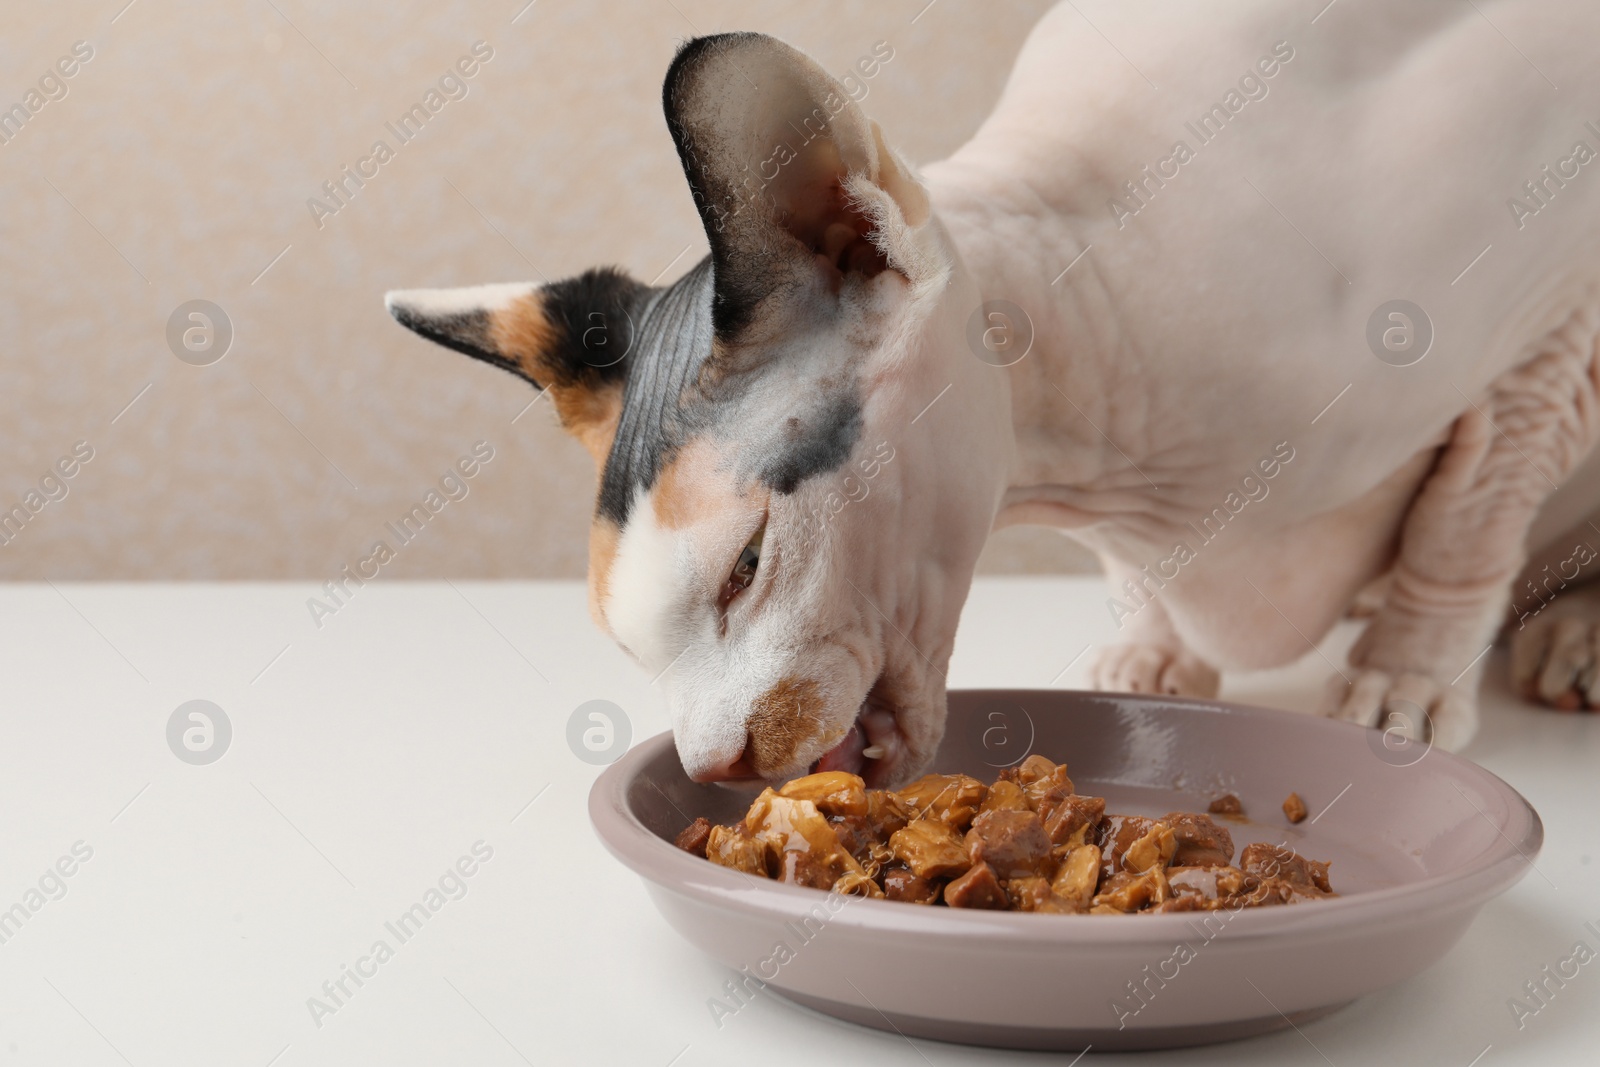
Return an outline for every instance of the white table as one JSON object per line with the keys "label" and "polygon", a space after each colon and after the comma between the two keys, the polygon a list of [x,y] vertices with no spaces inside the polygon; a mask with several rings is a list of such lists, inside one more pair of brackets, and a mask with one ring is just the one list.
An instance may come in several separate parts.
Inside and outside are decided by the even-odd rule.
{"label": "white table", "polygon": [[[565,723],[578,703],[604,697],[628,710],[636,740],[667,728],[658,692],[588,621],[581,586],[567,583],[406,583],[379,579],[314,628],[305,584],[0,586],[0,668],[6,707],[0,754],[0,910],[22,903],[0,946],[0,1062],[66,1064],[541,1064],[1023,1063],[1047,1058],[908,1040],[834,1023],[765,996],[717,1029],[706,1005],[729,975],[678,938],[654,912],[640,883],[599,847],[586,820],[585,796],[597,771],[568,750]],[[1262,1039],[1176,1054],[1116,1056],[1114,1063],[1429,1064],[1595,1063],[1600,1039],[1600,962],[1590,963],[1519,1031],[1506,1002],[1581,939],[1600,949],[1583,922],[1600,924],[1595,807],[1600,718],[1535,711],[1506,697],[1496,682],[1472,756],[1519,788],[1543,814],[1548,837],[1535,873],[1486,908],[1463,942],[1430,972],[1315,1024]],[[1112,635],[1099,579],[986,579],[973,591],[952,670],[952,685],[1067,686],[1081,680],[1086,659],[1060,674],[1082,648]],[[223,707],[234,732],[226,755],[208,766],[182,763],[167,746],[166,723],[179,704],[200,697]],[[1312,704],[1327,667],[1310,653],[1306,662],[1269,675],[1229,680],[1225,696],[1302,708]],[[493,850],[461,887],[403,941],[386,929],[480,841]],[[360,965],[370,974],[336,1004],[321,991],[383,938],[393,957]],[[26,895],[81,840],[93,855],[45,888],[62,896]],[[1353,628],[1345,628],[1325,648],[1341,655]],[[313,1022],[311,996],[335,1009]]]}

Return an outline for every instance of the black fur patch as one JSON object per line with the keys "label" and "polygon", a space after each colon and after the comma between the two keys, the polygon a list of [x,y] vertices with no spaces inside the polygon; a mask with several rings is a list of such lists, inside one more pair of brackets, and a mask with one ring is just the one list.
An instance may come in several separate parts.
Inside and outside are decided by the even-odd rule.
{"label": "black fur patch", "polygon": [[525,378],[520,368],[513,362],[490,348],[490,314],[483,310],[466,311],[444,316],[427,316],[398,305],[389,309],[397,322],[421,336],[438,344],[476,359],[487,362]]}
{"label": "black fur patch", "polygon": [[596,511],[622,527],[626,522],[636,490],[653,486],[664,464],[692,433],[709,425],[709,413],[696,402],[695,384],[712,348],[712,266],[708,257],[668,288],[654,290],[637,315],[633,350],[625,362],[628,366],[617,430],[601,478]]}
{"label": "black fur patch", "polygon": [[860,402],[854,396],[836,396],[828,399],[820,413],[812,420],[804,420],[799,416],[792,416],[786,420],[780,445],[781,453],[761,474],[762,482],[778,494],[791,495],[806,478],[836,470],[846,463],[860,435],[863,420]]}
{"label": "black fur patch", "polygon": [[654,290],[614,268],[597,268],[543,288],[544,307],[553,333],[551,349],[545,353],[543,362],[552,369],[557,384],[609,382],[624,379],[636,336],[636,321]]}

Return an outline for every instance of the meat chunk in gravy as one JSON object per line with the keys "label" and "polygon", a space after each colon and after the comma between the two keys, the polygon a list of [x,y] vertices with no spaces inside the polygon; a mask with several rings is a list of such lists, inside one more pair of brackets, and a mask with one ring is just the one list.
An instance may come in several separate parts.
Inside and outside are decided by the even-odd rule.
{"label": "meat chunk in gravy", "polygon": [[1162,817],[1171,828],[1178,844],[1171,860],[1171,866],[1210,866],[1232,864],[1234,855],[1234,844],[1230,833],[1207,815],[1176,812]]}
{"label": "meat chunk in gravy", "polygon": [[1177,847],[1177,839],[1171,827],[1165,821],[1139,816],[1109,815],[1100,822],[1097,843],[1101,848],[1103,877],[1109,878],[1124,870],[1140,873],[1157,864],[1164,866],[1171,861]]}
{"label": "meat chunk in gravy", "polygon": [[1243,815],[1243,808],[1240,799],[1234,793],[1227,793],[1211,801],[1208,807],[1209,814],[1236,815]]}
{"label": "meat chunk in gravy", "polygon": [[1022,788],[1013,781],[1005,779],[999,779],[991,786],[980,808],[980,813],[996,810],[1030,811],[1034,810]]}
{"label": "meat chunk in gravy", "polygon": [[940,880],[922,878],[905,866],[897,864],[886,869],[883,874],[882,881],[885,897],[890,900],[929,905],[936,903],[940,897],[941,885]]}
{"label": "meat chunk in gravy", "polygon": [[898,795],[910,808],[913,816],[920,818],[929,817],[954,827],[965,829],[979,809],[989,790],[979,780],[966,775],[929,774],[898,791]]}
{"label": "meat chunk in gravy", "polygon": [[1105,812],[1104,798],[1069,794],[1056,804],[1045,821],[1045,832],[1054,845],[1077,846],[1096,840],[1097,831]]}
{"label": "meat chunk in gravy", "polygon": [[974,819],[965,839],[965,845],[974,865],[986,863],[1002,878],[1044,877],[1053,872],[1054,865],[1051,861],[1052,845],[1037,814],[1029,810],[1002,810],[979,813]]}
{"label": "meat chunk in gravy", "polygon": [[1219,910],[1230,906],[1259,887],[1259,879],[1231,865],[1217,865],[1173,867],[1168,869],[1167,876],[1171,895],[1165,910]]}
{"label": "meat chunk in gravy", "polygon": [[1329,863],[1304,858],[1288,848],[1261,843],[1246,846],[1241,855],[1240,866],[1247,872],[1267,881],[1281,881],[1299,891],[1310,893],[1328,894],[1332,892],[1328,874]]}
{"label": "meat chunk in gravy", "polygon": [[890,845],[894,857],[921,878],[939,878],[960,875],[973,865],[970,854],[962,837],[951,827],[941,822],[928,819],[920,819],[912,822],[891,836]]}
{"label": "meat chunk in gravy", "polygon": [[821,813],[830,816],[867,816],[869,808],[869,800],[863,780],[855,775],[842,772],[832,771],[809,775],[789,782],[777,792],[783,798],[811,801]]}
{"label": "meat chunk in gravy", "polygon": [[713,825],[705,817],[698,817],[674,839],[677,847],[696,855],[705,856]]}
{"label": "meat chunk in gravy", "polygon": [[[1059,914],[1119,914],[1230,909],[1299,903],[1333,896],[1327,863],[1306,858],[1283,845],[1249,843],[1235,862],[1233,835],[1208,814],[1172,812],[1160,817],[1106,813],[1104,798],[1077,793],[1065,766],[1033,754],[988,786],[966,774],[930,774],[897,791],[867,789],[859,777],[839,771],[819,772],[761,792],[742,821],[723,827],[698,818],[677,836],[678,847],[745,874],[844,893],[922,905]],[[1231,814],[1239,808],[1231,794],[1211,803],[1212,814]]]}
{"label": "meat chunk in gravy", "polygon": [[992,867],[981,862],[947,885],[944,890],[944,902],[952,907],[1003,910],[1009,908],[1009,901],[1005,890]]}
{"label": "meat chunk in gravy", "polygon": [[1090,905],[1099,882],[1101,853],[1097,845],[1088,844],[1072,848],[1062,857],[1050,887],[1054,894],[1077,910],[1086,910]]}

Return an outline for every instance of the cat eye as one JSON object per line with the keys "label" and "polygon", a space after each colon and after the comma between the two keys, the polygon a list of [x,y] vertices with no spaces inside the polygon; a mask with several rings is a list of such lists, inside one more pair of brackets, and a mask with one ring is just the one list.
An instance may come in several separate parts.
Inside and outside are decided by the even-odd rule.
{"label": "cat eye", "polygon": [[754,582],[759,564],[765,529],[765,521],[744,547],[723,586],[719,599],[719,608],[724,611],[738,595],[748,589]]}

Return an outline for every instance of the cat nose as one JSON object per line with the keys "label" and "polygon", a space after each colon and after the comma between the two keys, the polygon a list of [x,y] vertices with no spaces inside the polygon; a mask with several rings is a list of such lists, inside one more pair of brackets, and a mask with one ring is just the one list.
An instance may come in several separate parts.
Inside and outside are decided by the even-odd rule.
{"label": "cat nose", "polygon": [[714,762],[707,766],[690,768],[688,772],[690,779],[698,783],[707,783],[759,779],[750,757],[747,737],[746,747],[733,760],[720,764]]}

